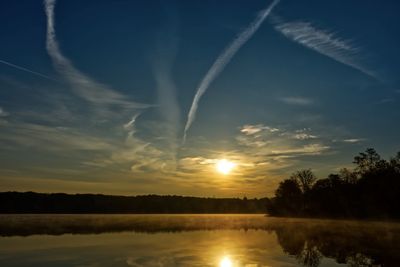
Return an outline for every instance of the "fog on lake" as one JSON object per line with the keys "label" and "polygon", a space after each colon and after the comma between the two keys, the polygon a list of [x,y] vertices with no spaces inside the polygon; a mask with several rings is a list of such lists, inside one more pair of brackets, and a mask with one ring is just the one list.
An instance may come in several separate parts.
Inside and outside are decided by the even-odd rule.
{"label": "fog on lake", "polygon": [[148,266],[152,267],[199,266],[232,267],[300,266],[399,266],[400,260],[400,224],[393,223],[287,218],[273,218],[260,215],[0,215],[0,266]]}

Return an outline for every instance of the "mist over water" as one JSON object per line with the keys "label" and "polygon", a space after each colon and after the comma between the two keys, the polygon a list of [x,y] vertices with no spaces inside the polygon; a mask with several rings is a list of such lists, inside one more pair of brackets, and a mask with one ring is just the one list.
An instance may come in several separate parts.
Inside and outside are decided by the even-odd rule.
{"label": "mist over water", "polygon": [[392,223],[286,218],[273,218],[260,215],[1,215],[0,223],[0,266],[158,266],[216,266],[220,267],[231,266],[239,267],[284,266],[394,266],[400,261],[398,253],[400,246],[400,224]]}

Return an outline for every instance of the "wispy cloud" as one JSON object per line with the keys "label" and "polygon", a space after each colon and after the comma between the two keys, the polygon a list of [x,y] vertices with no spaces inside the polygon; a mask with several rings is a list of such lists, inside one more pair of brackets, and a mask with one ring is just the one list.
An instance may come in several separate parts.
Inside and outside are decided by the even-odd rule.
{"label": "wispy cloud", "polygon": [[269,131],[270,132],[277,132],[280,130],[277,128],[275,128],[263,125],[264,124],[260,124],[252,125],[248,124],[241,127],[240,132],[246,135],[253,135],[265,130]]}
{"label": "wispy cloud", "polygon": [[91,151],[112,150],[114,147],[112,140],[109,139],[96,137],[73,128],[49,126],[23,122],[12,122],[8,128],[0,133],[0,140],[4,140],[13,145],[17,149],[21,147],[28,147],[37,149],[41,151]]}
{"label": "wispy cloud", "polygon": [[317,137],[318,136],[302,131],[297,131],[293,136],[294,139],[301,140],[316,139]]}
{"label": "wispy cloud", "polygon": [[[101,168],[104,172],[112,170],[117,172],[144,173],[146,169],[157,170],[164,167],[167,152],[153,144],[152,137],[145,136],[152,130],[147,131],[139,137],[137,134],[136,125],[139,115],[148,105],[134,102],[124,95],[90,78],[75,68],[69,59],[62,54],[59,48],[55,34],[54,11],[56,0],[45,0],[44,4],[47,17],[47,36],[46,43],[47,51],[58,73],[71,85],[74,95],[63,92],[62,96],[54,98],[54,93],[45,93],[42,97],[38,97],[42,103],[46,103],[43,108],[33,110],[17,111],[13,114],[4,130],[0,131],[0,144],[7,144],[7,149],[14,153],[19,150],[35,151],[38,161],[44,162],[49,155],[62,165],[73,169],[80,168],[93,170]],[[87,105],[81,106],[76,96],[86,101]],[[5,117],[6,112],[2,109],[1,111]],[[48,166],[51,168],[57,169],[57,166]],[[37,95],[44,93],[38,90]]]}
{"label": "wispy cloud", "polygon": [[9,116],[9,113],[5,111],[1,106],[0,109],[0,117],[5,117]]}
{"label": "wispy cloud", "polygon": [[362,142],[366,140],[365,138],[353,138],[349,139],[344,139],[343,142],[348,143],[358,143]]}
{"label": "wispy cloud", "polygon": [[118,105],[127,108],[145,108],[150,106],[148,105],[129,101],[126,97],[102,84],[93,80],[75,68],[68,58],[65,57],[61,52],[56,38],[54,12],[56,1],[54,0],[45,0],[44,2],[47,19],[47,29],[46,46],[48,53],[52,60],[57,70],[72,86],[76,94],[91,103],[96,104]]}
{"label": "wispy cloud", "polygon": [[[169,150],[158,147],[151,142],[137,136],[137,131],[135,125],[140,113],[138,113],[122,127],[123,132],[111,132],[107,134],[100,133],[91,128],[55,126],[60,123],[49,122],[45,124],[38,124],[36,119],[32,122],[26,122],[26,116],[21,117],[17,114],[15,118],[7,123],[7,127],[4,127],[0,132],[0,143],[3,148],[14,152],[23,149],[28,149],[35,152],[36,157],[39,159],[44,155],[50,154],[54,159],[58,158],[63,161],[68,157],[68,163],[64,162],[63,166],[69,166],[73,169],[80,168],[84,165],[93,168],[101,168],[106,171],[112,169],[116,171],[129,171],[133,173],[147,174],[155,172],[164,173],[174,169]],[[121,138],[122,133],[127,138]],[[60,168],[53,166],[49,166],[49,168]],[[2,121],[0,117],[0,126]]]}
{"label": "wispy cloud", "polygon": [[175,11],[167,8],[166,13],[167,21],[162,28],[162,31],[158,32],[155,57],[152,60],[153,73],[156,84],[158,108],[163,121],[162,125],[164,128],[164,137],[169,149],[171,150],[175,159],[178,147],[178,131],[180,127],[180,110],[177,98],[177,89],[173,78],[172,71],[178,49],[178,42],[177,21]]}
{"label": "wispy cloud", "polygon": [[310,129],[289,130],[282,128],[277,128],[268,126],[261,124],[257,124],[255,125],[244,125],[240,130],[241,134],[236,137],[237,142],[241,146],[243,151],[248,151],[252,156],[271,157],[284,157],[291,158],[299,156],[312,155],[320,154],[329,150],[330,146],[323,143],[322,140],[317,140],[318,136],[312,133]]}
{"label": "wispy cloud", "polygon": [[129,121],[125,124],[123,126],[125,129],[130,130],[132,129],[136,120],[140,114],[141,113],[136,113],[138,114],[133,115],[130,121]]}
{"label": "wispy cloud", "polygon": [[5,111],[1,106],[0,108],[0,126],[3,126],[8,124],[8,120],[7,122],[6,117],[10,116],[9,115],[9,113]]}
{"label": "wispy cloud", "polygon": [[197,90],[192,103],[190,110],[188,114],[187,121],[184,130],[183,139],[183,143],[185,143],[187,132],[191,126],[195,119],[198,106],[200,100],[202,96],[206,91],[210,85],[215,79],[219,75],[241,47],[249,40],[258,29],[266,18],[271,12],[274,7],[278,4],[280,0],[274,0],[266,9],[260,12],[255,20],[242,32],[236,38],[222,53],[216,60],[202,80]]}
{"label": "wispy cloud", "polygon": [[320,155],[321,153],[326,151],[330,149],[330,146],[323,145],[318,143],[316,144],[312,144],[304,145],[300,147],[296,148],[285,149],[281,149],[271,150],[271,154],[274,155],[282,155],[291,156],[298,155],[296,156],[305,155]]}
{"label": "wispy cloud", "polygon": [[203,151],[195,157],[192,153],[181,159],[180,164],[182,167],[182,171],[188,175],[193,174],[197,175],[200,173],[202,177],[206,177],[215,173],[215,163],[218,159],[225,158],[238,164],[229,182],[234,188],[245,188],[250,191],[257,191],[257,185],[262,184],[267,188],[271,188],[270,194],[282,178],[291,173],[294,169],[304,167],[304,162],[307,162],[307,166],[316,167],[318,163],[310,162],[310,157],[322,156],[334,153],[329,140],[320,137],[309,128],[294,129],[290,126],[279,125],[280,127],[258,123],[260,124],[248,124],[244,125],[238,129],[239,133],[236,135],[234,144],[231,150],[218,151],[214,150]]}
{"label": "wispy cloud", "polygon": [[283,97],[278,99],[281,101],[287,104],[293,105],[297,105],[306,106],[314,104],[315,102],[313,99],[304,97]]}
{"label": "wispy cloud", "polygon": [[56,81],[57,83],[57,80],[49,76],[32,70],[15,64],[8,62],[9,61],[0,60],[0,63],[4,64],[17,69],[30,73],[35,75],[52,81]]}
{"label": "wispy cloud", "polygon": [[379,105],[382,104],[387,104],[395,102],[397,100],[394,98],[384,98],[380,100],[375,103]]}
{"label": "wispy cloud", "polygon": [[353,68],[371,77],[378,79],[376,73],[370,70],[361,64],[358,59],[360,52],[358,48],[354,46],[350,40],[346,40],[338,37],[336,33],[318,28],[313,25],[309,22],[300,21],[288,22],[284,22],[278,16],[271,20],[275,25],[275,29],[291,40],[319,53],[335,60],[343,64]]}
{"label": "wispy cloud", "polygon": [[136,122],[140,114],[138,113],[127,123],[124,126],[125,131],[127,131],[127,135],[123,145],[112,151],[111,159],[106,161],[103,159],[100,161],[113,164],[114,163],[129,163],[131,171],[137,173],[151,173],[156,170],[159,173],[165,173],[175,169],[174,152],[169,149],[163,149],[148,141],[137,137]]}

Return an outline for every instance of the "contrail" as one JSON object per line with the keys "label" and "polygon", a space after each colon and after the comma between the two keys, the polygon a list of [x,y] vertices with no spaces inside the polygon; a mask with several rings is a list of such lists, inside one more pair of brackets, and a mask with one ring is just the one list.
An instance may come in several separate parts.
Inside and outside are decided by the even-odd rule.
{"label": "contrail", "polygon": [[191,106],[188,116],[186,124],[184,129],[183,140],[183,145],[186,140],[187,132],[195,119],[199,101],[210,85],[214,80],[222,71],[241,47],[249,40],[258,29],[262,23],[271,12],[274,7],[281,1],[279,0],[274,0],[266,9],[261,11],[258,15],[256,19],[242,32],[238,35],[234,41],[228,46],[216,60],[211,67],[199,85]]}
{"label": "contrail", "polygon": [[44,0],[45,11],[47,18],[47,24],[46,47],[49,55],[56,69],[69,83],[73,85],[73,90],[82,98],[94,104],[115,105],[130,108],[136,108],[140,109],[150,107],[150,105],[138,103],[132,101],[128,101],[125,96],[102,84],[95,81],[74,67],[71,61],[63,55],[59,47],[56,37],[54,11],[56,0]]}
{"label": "contrail", "polygon": [[177,88],[173,78],[173,67],[177,56],[179,45],[178,21],[177,18],[176,10],[166,5],[165,8],[165,22],[157,35],[156,52],[152,59],[153,71],[154,77],[156,84],[158,102],[160,114],[163,121],[160,125],[163,129],[163,136],[166,137],[165,141],[170,155],[169,159],[172,159],[174,164],[176,161],[177,150],[180,142],[180,137],[178,137],[180,124],[180,110],[177,98]]}
{"label": "contrail", "polygon": [[58,82],[58,81],[44,74],[37,72],[34,71],[14,64],[3,60],[0,60],[0,63],[2,63],[11,67],[24,71],[49,80]]}

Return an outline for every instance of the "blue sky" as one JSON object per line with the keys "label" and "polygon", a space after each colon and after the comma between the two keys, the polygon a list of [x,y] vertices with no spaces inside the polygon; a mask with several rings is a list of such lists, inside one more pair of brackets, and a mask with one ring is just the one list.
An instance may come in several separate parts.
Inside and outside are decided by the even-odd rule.
{"label": "blue sky", "polygon": [[[212,196],[261,196],[273,194],[278,182],[299,168],[312,168],[320,178],[343,167],[350,167],[353,156],[368,147],[375,147],[384,158],[393,155],[399,150],[400,86],[399,76],[400,56],[397,49],[400,45],[399,1],[297,1],[291,0],[269,1],[83,1],[1,1],[0,6],[1,39],[0,48],[0,190],[55,192],[95,192],[115,194],[174,194]],[[215,172],[215,164],[224,157],[237,165],[229,176]]]}

